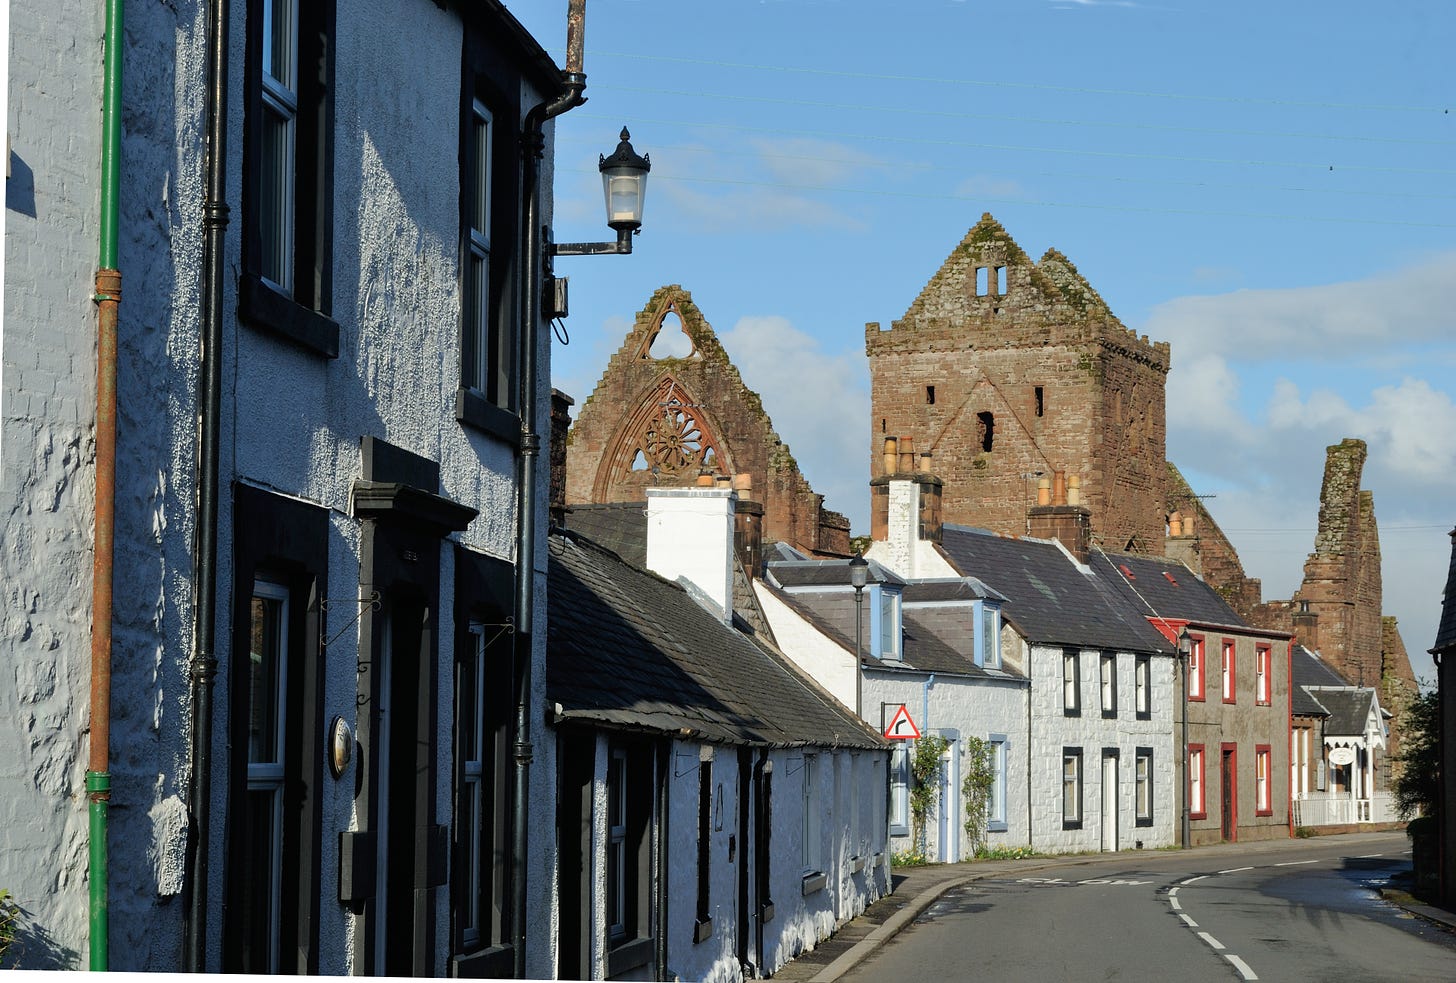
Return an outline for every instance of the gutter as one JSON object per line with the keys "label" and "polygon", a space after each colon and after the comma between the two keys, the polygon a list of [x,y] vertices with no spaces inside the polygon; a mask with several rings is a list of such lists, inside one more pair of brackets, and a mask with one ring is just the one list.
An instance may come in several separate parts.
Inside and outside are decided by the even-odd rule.
{"label": "gutter", "polygon": [[568,0],[567,66],[561,77],[565,91],[551,102],[540,103],[528,112],[523,127],[523,189],[525,209],[523,244],[523,274],[524,292],[520,386],[521,450],[519,458],[516,553],[515,636],[518,652],[513,683],[515,701],[514,792],[512,811],[512,898],[515,976],[524,979],[527,930],[527,886],[529,769],[532,757],[530,705],[533,649],[535,560],[537,549],[537,476],[541,439],[537,429],[538,347],[545,237],[540,226],[540,161],[544,152],[544,123],[584,103],[586,79],[583,68],[585,0]]}
{"label": "gutter", "polygon": [[186,861],[187,906],[185,916],[183,969],[192,974],[206,971],[207,912],[210,829],[213,683],[217,666],[214,651],[216,607],[220,403],[224,276],[224,241],[229,209],[225,202],[229,0],[209,0],[207,12],[208,84],[206,102],[206,142],[200,328],[202,354],[198,381],[197,516],[193,553],[195,595],[190,680],[190,771],[187,800],[189,834]]}
{"label": "gutter", "polygon": [[95,423],[95,505],[94,518],[89,760],[85,780],[89,817],[89,969],[95,972],[109,969],[109,868],[108,845],[110,785],[109,765],[114,556],[117,407],[116,394],[119,307],[122,281],[118,262],[124,0],[107,0],[102,93],[102,142],[98,264],[93,299],[97,306],[97,367]]}

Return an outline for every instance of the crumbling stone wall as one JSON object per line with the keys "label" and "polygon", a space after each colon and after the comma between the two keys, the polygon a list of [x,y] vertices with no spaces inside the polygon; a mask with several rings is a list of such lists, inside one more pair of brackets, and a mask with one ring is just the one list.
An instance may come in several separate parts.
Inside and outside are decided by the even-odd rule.
{"label": "crumbling stone wall", "polygon": [[849,556],[849,522],[844,516],[826,509],[801,472],[789,448],[776,433],[758,395],[747,387],[688,291],[673,284],[657,290],[636,317],[634,325],[581,410],[567,438],[566,504],[645,501],[645,488],[693,485],[701,473],[750,474],[753,488],[749,498],[762,504],[764,538],[784,541],[809,553]]}
{"label": "crumbling stone wall", "polygon": [[871,475],[881,475],[883,438],[909,439],[917,451],[933,453],[944,488],[944,519],[1010,534],[1024,533],[1038,475],[1061,471],[1081,477],[1085,505],[1091,510],[1093,539],[1112,548],[1162,552],[1166,516],[1165,387],[1170,347],[1128,331],[1066,257],[1052,249],[1034,263],[988,213],[965,236],[901,318],[884,331],[877,322],[865,325],[872,386]]}

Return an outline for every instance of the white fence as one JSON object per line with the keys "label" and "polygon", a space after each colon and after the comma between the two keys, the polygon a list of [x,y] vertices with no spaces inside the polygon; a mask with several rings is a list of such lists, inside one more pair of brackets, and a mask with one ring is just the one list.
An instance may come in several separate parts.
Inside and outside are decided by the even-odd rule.
{"label": "white fence", "polygon": [[1314,826],[1394,822],[1398,820],[1392,794],[1388,792],[1379,792],[1368,798],[1353,799],[1343,795],[1337,796],[1296,799],[1293,804],[1295,826]]}

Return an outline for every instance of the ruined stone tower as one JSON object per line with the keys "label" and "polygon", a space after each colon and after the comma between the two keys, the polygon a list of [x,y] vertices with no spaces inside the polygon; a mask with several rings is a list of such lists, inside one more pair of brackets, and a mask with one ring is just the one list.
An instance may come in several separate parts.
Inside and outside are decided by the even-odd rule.
{"label": "ruined stone tower", "polygon": [[766,541],[783,541],[809,554],[849,556],[849,522],[844,516],[823,508],[822,496],[814,492],[764,410],[759,395],[748,388],[687,290],[675,285],[659,288],[636,317],[633,327],[580,412],[568,435],[565,494],[567,505],[645,502],[647,487],[693,485],[710,475],[747,476],[748,488],[740,497],[762,508],[762,535]]}
{"label": "ruined stone tower", "polygon": [[901,452],[932,453],[943,485],[943,519],[1009,534],[1024,534],[1039,478],[1058,472],[1081,479],[1082,502],[1090,511],[1092,541],[1109,549],[1162,553],[1169,507],[1165,444],[1165,383],[1170,356],[1168,343],[1153,343],[1124,327],[1068,259],[1052,249],[1034,263],[988,213],[966,235],[901,318],[884,331],[877,322],[865,325],[872,386],[871,475],[882,475],[885,437],[896,437]]}

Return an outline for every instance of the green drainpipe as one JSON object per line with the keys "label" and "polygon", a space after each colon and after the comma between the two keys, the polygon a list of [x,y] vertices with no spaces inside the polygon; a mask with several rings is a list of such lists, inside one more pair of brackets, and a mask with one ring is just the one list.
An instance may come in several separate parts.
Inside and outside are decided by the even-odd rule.
{"label": "green drainpipe", "polygon": [[121,139],[123,0],[106,0],[106,34],[103,75],[99,260],[94,298],[98,308],[97,328],[96,453],[96,502],[94,531],[90,753],[85,782],[89,806],[89,968],[93,971],[107,971],[109,946],[108,869],[109,747],[115,475],[117,326],[122,280],[117,268]]}

